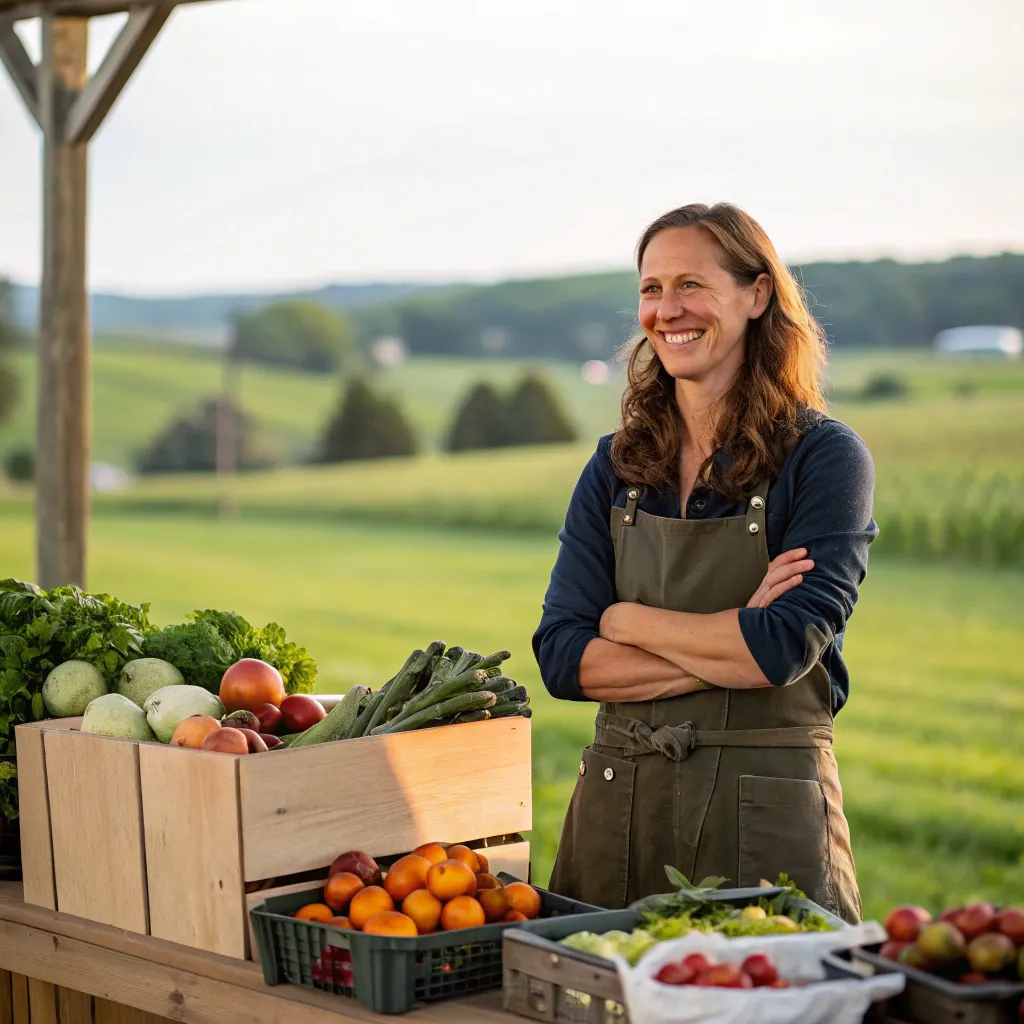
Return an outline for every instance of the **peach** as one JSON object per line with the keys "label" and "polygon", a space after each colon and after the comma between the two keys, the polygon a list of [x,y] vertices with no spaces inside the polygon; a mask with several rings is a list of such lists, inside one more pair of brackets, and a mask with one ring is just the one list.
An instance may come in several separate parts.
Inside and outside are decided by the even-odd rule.
{"label": "peach", "polygon": [[214,717],[202,715],[194,715],[183,720],[175,729],[169,744],[194,749],[200,749],[204,741],[209,734],[221,728],[220,724]]}
{"label": "peach", "polygon": [[228,727],[222,727],[214,731],[211,731],[202,742],[201,749],[205,751],[221,752],[239,755],[249,753],[248,741],[241,730]]}

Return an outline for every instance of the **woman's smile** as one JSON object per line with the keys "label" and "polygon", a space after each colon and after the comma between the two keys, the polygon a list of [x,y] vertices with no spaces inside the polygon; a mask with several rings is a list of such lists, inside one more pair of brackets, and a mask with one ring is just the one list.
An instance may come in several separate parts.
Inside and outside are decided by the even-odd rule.
{"label": "woman's smile", "polygon": [[699,340],[705,335],[706,331],[703,329],[689,329],[684,331],[665,331],[659,332],[662,340],[665,344],[671,347],[681,347]]}

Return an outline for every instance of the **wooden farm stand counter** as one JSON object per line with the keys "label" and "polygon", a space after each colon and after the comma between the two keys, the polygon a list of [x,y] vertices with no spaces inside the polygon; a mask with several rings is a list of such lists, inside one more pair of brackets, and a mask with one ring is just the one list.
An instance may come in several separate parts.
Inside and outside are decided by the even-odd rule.
{"label": "wooden farm stand counter", "polygon": [[24,903],[19,883],[0,883],[0,1024],[157,1024],[169,1020],[194,1024],[336,1024],[403,1021],[414,1024],[522,1024],[523,1018],[502,1011],[500,990],[437,1003],[398,1017],[375,1014],[351,999],[318,993],[292,985],[266,986],[256,964],[141,935]]}

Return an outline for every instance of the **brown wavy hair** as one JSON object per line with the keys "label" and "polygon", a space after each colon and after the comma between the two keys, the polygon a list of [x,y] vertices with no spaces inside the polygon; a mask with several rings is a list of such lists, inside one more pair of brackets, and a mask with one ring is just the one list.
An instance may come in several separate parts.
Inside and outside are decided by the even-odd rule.
{"label": "brown wavy hair", "polygon": [[[718,242],[720,263],[740,285],[750,286],[762,272],[771,278],[772,294],[763,315],[748,324],[745,364],[714,412],[715,434],[712,455],[702,464],[696,483],[736,500],[748,496],[762,480],[776,478],[786,457],[816,412],[825,411],[825,401],[821,384],[826,348],[824,331],[810,313],[798,283],[778,255],[766,233],[750,215],[730,203],[709,205],[695,203],[670,211],[650,224],[637,245],[638,270],[650,241],[663,230],[700,225]],[[613,437],[610,456],[617,475],[628,483],[660,488],[677,487],[683,423],[676,403],[674,380],[666,371],[646,336],[641,334],[628,343],[628,380],[622,401],[622,425]],[[719,450],[729,456],[723,460],[714,456]]]}

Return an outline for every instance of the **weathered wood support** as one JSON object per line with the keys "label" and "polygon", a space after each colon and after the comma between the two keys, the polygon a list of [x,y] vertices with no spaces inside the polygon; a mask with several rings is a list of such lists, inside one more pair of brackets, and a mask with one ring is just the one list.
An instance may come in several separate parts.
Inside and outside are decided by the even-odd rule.
{"label": "weathered wood support", "polygon": [[14,84],[22,98],[29,112],[37,124],[41,124],[38,89],[37,70],[27,53],[13,26],[13,22],[4,19],[0,24],[0,60],[7,69]]}
{"label": "weathered wood support", "polygon": [[57,17],[45,12],[42,19],[42,55],[39,71],[40,111],[44,142],[43,219],[43,266],[39,321],[36,465],[36,518],[37,580],[45,589],[70,582],[85,587],[89,494],[89,463],[91,444],[91,397],[90,342],[86,280],[87,146],[83,143],[68,146],[64,139],[68,108],[86,83],[88,19]]}
{"label": "weathered wood support", "polygon": [[[37,581],[45,588],[71,583],[85,587],[89,497],[89,464],[91,449],[91,394],[90,339],[86,277],[87,212],[87,146],[175,6],[184,0],[44,0],[32,4],[0,0],[0,62],[6,67],[27,108],[42,130],[44,145],[43,218],[43,265],[39,315],[36,462],[36,523]],[[91,81],[87,75],[88,17],[127,9],[128,19]],[[42,19],[42,58],[38,67],[31,61],[13,27],[15,20],[36,16]]]}
{"label": "weathered wood support", "polygon": [[67,145],[89,142],[174,8],[174,0],[166,0],[151,6],[132,8],[119,35],[113,43],[104,60],[74,101],[68,113],[64,139]]}

